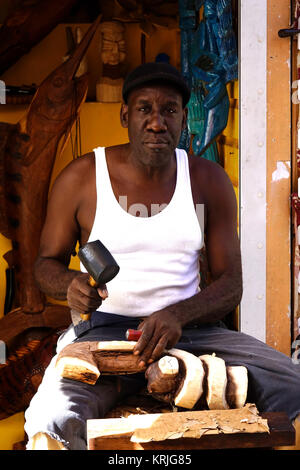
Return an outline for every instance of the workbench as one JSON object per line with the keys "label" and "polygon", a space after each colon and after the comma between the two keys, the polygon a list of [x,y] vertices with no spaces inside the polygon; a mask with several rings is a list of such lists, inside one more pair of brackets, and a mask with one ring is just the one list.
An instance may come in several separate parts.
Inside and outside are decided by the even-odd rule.
{"label": "workbench", "polygon": [[[221,432],[215,433],[212,429],[202,433],[200,437],[196,438],[183,436],[175,432],[173,436],[160,441],[138,442],[132,442],[133,429],[126,428],[126,418],[112,420],[100,419],[88,420],[87,427],[88,450],[182,450],[227,449],[239,449],[264,448],[271,449],[275,447],[286,446],[292,446],[295,442],[295,431],[293,426],[285,413],[279,412],[267,412],[259,415],[262,420],[267,420],[268,428],[267,433],[263,430],[250,432],[244,430],[244,432],[238,432],[237,429],[221,429]],[[190,420],[194,416],[201,421],[204,412],[199,411],[190,413]],[[170,423],[175,420],[177,414],[169,413],[170,417]],[[139,421],[145,423],[145,415],[139,415]],[[229,410],[232,412],[238,412],[238,410]],[[163,418],[168,418],[165,414]],[[135,427],[140,426],[137,423]]]}

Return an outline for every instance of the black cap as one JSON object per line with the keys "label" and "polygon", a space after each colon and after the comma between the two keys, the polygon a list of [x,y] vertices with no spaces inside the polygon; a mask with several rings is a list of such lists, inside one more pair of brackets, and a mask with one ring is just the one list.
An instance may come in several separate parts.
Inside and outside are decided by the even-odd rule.
{"label": "black cap", "polygon": [[180,72],[174,67],[168,63],[162,62],[150,62],[141,65],[128,74],[124,82],[122,94],[125,103],[127,103],[128,97],[130,92],[138,87],[148,84],[152,82],[164,83],[172,85],[178,89],[182,96],[183,102],[183,107],[185,107],[190,98],[190,89]]}

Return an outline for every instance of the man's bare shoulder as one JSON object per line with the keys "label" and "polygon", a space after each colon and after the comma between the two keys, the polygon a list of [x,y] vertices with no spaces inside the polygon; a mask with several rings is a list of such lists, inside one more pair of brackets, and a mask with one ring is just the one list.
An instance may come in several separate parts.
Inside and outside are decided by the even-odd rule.
{"label": "man's bare shoulder", "polygon": [[94,171],[95,167],[95,163],[94,152],[90,152],[79,157],[75,159],[68,163],[58,176],[57,180],[58,179],[76,179],[81,180],[86,179],[88,174]]}
{"label": "man's bare shoulder", "polygon": [[204,157],[191,155],[189,157],[189,161],[191,180],[194,187],[199,188],[204,197],[209,197],[210,198],[214,195],[219,194],[224,191],[232,192],[232,184],[228,175],[222,166],[218,163],[205,159]]}
{"label": "man's bare shoulder", "polygon": [[205,178],[205,179],[209,177],[210,179],[227,178],[227,174],[224,169],[219,163],[212,161],[208,160],[202,156],[189,155],[189,163],[191,172],[195,177],[200,178]]}
{"label": "man's bare shoulder", "polygon": [[82,198],[89,190],[93,185],[95,172],[94,153],[89,153],[71,161],[71,162],[66,165],[56,178],[51,188],[50,197],[50,203],[59,204],[60,199],[67,203],[68,200],[72,200],[78,206]]}

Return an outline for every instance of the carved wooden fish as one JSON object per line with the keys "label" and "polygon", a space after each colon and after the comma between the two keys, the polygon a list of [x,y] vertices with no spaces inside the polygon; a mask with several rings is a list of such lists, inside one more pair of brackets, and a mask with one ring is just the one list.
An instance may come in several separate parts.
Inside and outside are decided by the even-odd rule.
{"label": "carved wooden fish", "polygon": [[[48,312],[57,328],[59,322],[70,324],[69,308],[62,306],[53,306],[51,314],[45,302],[45,297],[36,284],[33,272],[34,263],[37,256],[41,231],[44,222],[51,174],[59,146],[62,140],[66,143],[88,91],[88,78],[86,74],[75,78],[75,74],[100,22],[100,16],[91,26],[68,60],[54,70],[40,85],[24,117],[17,124],[0,123],[0,232],[6,237],[12,240],[13,249],[4,255],[10,267],[15,267],[16,295],[13,311],[0,320],[0,339],[7,342],[11,337],[10,328],[14,326],[14,336],[23,331],[25,326],[24,314],[28,315],[27,326],[49,326]],[[62,318],[60,321],[51,317],[58,311]]]}

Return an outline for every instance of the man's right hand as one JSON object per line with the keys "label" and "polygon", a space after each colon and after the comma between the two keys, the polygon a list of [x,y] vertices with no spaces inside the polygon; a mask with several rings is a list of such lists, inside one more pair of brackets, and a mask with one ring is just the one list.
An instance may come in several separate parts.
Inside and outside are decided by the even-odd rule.
{"label": "man's right hand", "polygon": [[74,310],[80,313],[89,313],[96,310],[108,296],[106,285],[102,285],[97,287],[91,287],[88,281],[89,279],[89,274],[84,273],[80,273],[75,276],[69,285],[67,292],[67,301],[69,306],[71,310]]}

